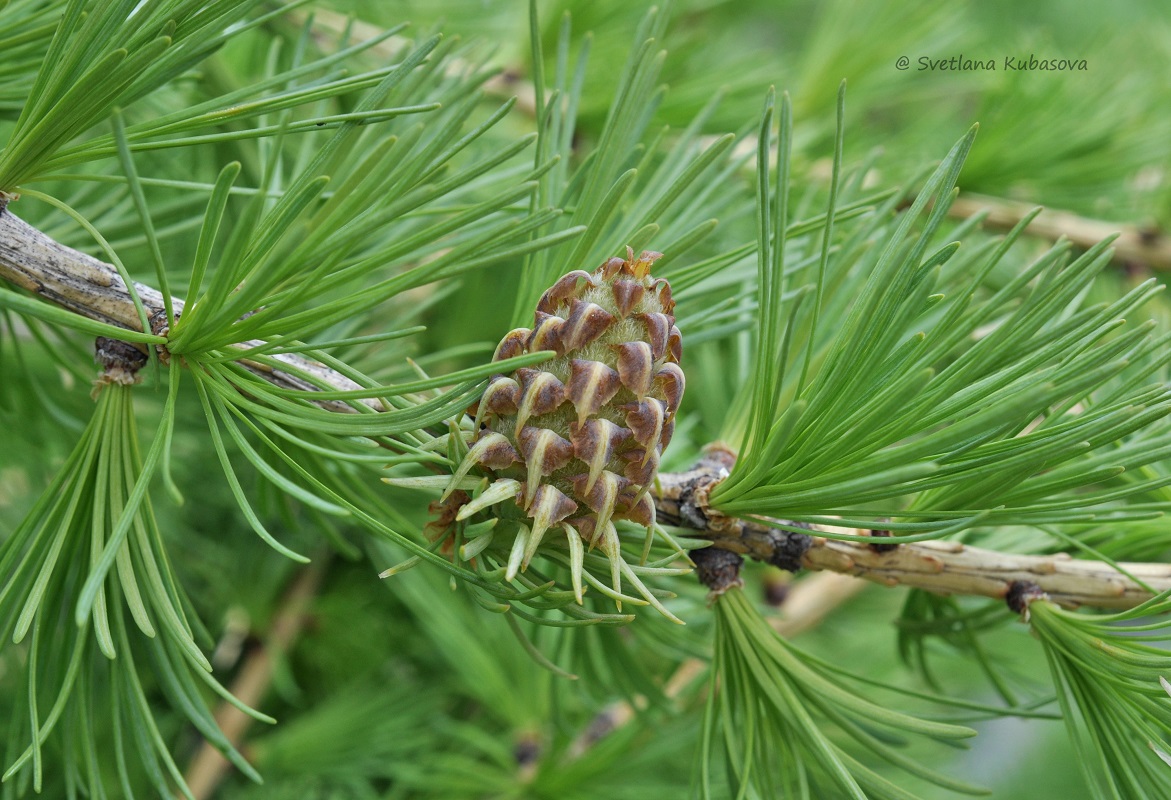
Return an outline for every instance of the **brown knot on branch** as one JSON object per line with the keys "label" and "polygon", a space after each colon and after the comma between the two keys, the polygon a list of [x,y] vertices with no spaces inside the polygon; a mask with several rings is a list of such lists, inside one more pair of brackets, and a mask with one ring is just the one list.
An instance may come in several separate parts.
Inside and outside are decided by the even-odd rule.
{"label": "brown knot on branch", "polygon": [[112,384],[128,386],[142,382],[139,372],[149,359],[134,344],[106,337],[97,337],[95,341],[95,361],[102,367],[102,371],[95,380],[92,394],[95,398],[103,387]]}
{"label": "brown knot on branch", "polygon": [[712,596],[717,596],[732,588],[743,587],[743,581],[740,576],[740,569],[743,563],[743,557],[728,550],[711,546],[689,552],[696,568],[696,575],[701,584],[710,589]]}
{"label": "brown knot on branch", "polygon": [[1024,580],[1016,580],[1010,584],[1005,597],[1006,603],[1010,610],[1020,615],[1023,621],[1029,621],[1029,607],[1035,600],[1050,600],[1049,596],[1036,582]]}
{"label": "brown knot on branch", "polygon": [[[791,572],[801,570],[804,556],[814,542],[811,536],[725,515],[710,504],[711,490],[729,475],[737,456],[726,446],[717,443],[706,448],[703,456],[687,472],[661,474],[656,498],[657,518],[661,523],[701,531],[712,543],[712,548],[746,556]],[[785,523],[790,526],[812,530],[811,526],[801,523]]]}

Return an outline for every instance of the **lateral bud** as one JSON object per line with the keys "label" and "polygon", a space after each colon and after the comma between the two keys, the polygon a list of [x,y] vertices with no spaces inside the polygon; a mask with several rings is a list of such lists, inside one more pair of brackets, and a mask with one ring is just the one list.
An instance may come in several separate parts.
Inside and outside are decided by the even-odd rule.
{"label": "lateral bud", "polygon": [[689,555],[696,567],[696,575],[700,582],[710,589],[712,597],[721,595],[730,589],[743,586],[743,581],[740,576],[740,570],[744,560],[740,555],[725,549],[710,546],[700,549],[690,551]]}
{"label": "lateral bud", "polygon": [[1017,580],[1010,583],[1005,596],[1006,603],[1011,610],[1021,615],[1023,621],[1027,622],[1029,618],[1029,605],[1036,600],[1048,600],[1048,596],[1037,583],[1031,581]]}
{"label": "lateral bud", "polygon": [[134,385],[141,382],[139,371],[146,363],[149,357],[128,342],[102,336],[95,338],[95,361],[102,367],[102,371],[95,380],[92,396],[96,397],[102,387],[110,384],[127,385]]}

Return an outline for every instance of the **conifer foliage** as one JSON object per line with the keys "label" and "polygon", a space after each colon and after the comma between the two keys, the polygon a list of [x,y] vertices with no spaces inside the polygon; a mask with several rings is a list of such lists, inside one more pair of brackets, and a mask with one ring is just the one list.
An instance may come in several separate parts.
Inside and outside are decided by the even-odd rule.
{"label": "conifer foliage", "polygon": [[[1091,108],[1070,84],[890,72],[897,55],[977,29],[936,4],[908,0],[905,22],[838,0],[799,42],[804,68],[785,71],[739,46],[754,37],[756,3],[637,9],[636,4],[568,2],[566,14],[444,1],[457,37],[425,18],[410,27],[393,4],[167,0],[9,0],[0,12],[0,797],[354,798],[937,798],[979,794],[1119,798],[1171,796],[1168,509],[1171,504],[1171,315],[1152,271],[1168,265],[1157,231],[1134,227],[1167,211],[1171,124],[1141,81]],[[958,100],[965,122],[897,117],[897,136],[882,128],[915,86]],[[1053,202],[1069,212],[1042,226],[1038,209],[1004,220],[963,203],[969,190]],[[1121,239],[1085,238],[1094,213],[1116,220]],[[1030,732],[1009,754],[982,744],[1022,725]],[[1004,762],[994,775],[970,766],[991,753]],[[988,109],[987,133],[970,126],[972,108]],[[1006,106],[1045,120],[1023,129]]]}

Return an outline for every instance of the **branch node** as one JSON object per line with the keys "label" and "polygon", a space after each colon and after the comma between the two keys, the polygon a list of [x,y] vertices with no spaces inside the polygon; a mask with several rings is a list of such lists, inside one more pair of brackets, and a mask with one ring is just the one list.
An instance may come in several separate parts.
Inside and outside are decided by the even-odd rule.
{"label": "branch node", "polygon": [[710,597],[717,597],[730,589],[743,586],[743,581],[740,576],[740,570],[744,559],[739,555],[730,551],[711,546],[697,550],[692,550],[689,554],[696,566],[696,573],[700,582],[711,590]]}
{"label": "branch node", "polygon": [[[791,573],[798,573],[803,567],[803,560],[806,553],[812,546],[813,540],[810,535],[777,529],[766,529],[763,534],[771,548],[771,552],[765,561],[769,564]],[[812,530],[812,526],[802,523],[790,521],[788,524]]]}
{"label": "branch node", "polygon": [[[812,545],[811,535],[783,530],[753,521],[727,516],[711,505],[710,492],[728,476],[737,459],[735,453],[724,444],[715,443],[705,448],[703,456],[685,473],[661,475],[656,495],[657,514],[662,522],[701,531],[712,543],[712,547],[749,557],[790,572],[801,570],[803,558]],[[785,521],[788,525],[812,530],[811,526]]]}
{"label": "branch node", "polygon": [[[152,334],[164,337],[168,336],[170,332],[165,306],[155,310],[148,318],[148,322]],[[170,353],[165,345],[158,345],[156,349],[161,363],[167,366],[170,362]],[[181,309],[173,310],[176,323],[181,315]]]}
{"label": "branch node", "polygon": [[97,395],[104,386],[114,384],[128,386],[140,383],[139,371],[147,362],[147,356],[133,345],[127,342],[102,336],[95,338],[95,361],[102,367],[102,371],[94,381],[93,398]]}
{"label": "branch node", "polygon": [[1027,622],[1029,618],[1029,605],[1036,600],[1049,600],[1048,596],[1036,582],[1023,580],[1015,580],[1009,584],[1005,597],[1006,604],[1014,612],[1021,615],[1023,621]]}
{"label": "branch node", "polygon": [[[898,544],[884,543],[869,543],[868,546],[873,552],[881,554],[891,552],[897,550],[899,546]],[[872,529],[868,532],[871,537],[878,538],[890,537],[892,535],[889,530],[881,529]]]}

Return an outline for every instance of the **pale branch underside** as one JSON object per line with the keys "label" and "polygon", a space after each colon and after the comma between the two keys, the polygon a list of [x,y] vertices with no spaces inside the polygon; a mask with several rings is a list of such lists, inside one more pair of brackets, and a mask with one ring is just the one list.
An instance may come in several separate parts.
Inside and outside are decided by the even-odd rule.
{"label": "pale branch underside", "polygon": [[[1118,234],[1112,245],[1114,259],[1125,264],[1143,265],[1155,271],[1171,271],[1171,237],[1152,226],[1147,227],[1092,219],[1067,211],[1047,209],[1038,214],[1030,223],[1025,232],[1030,235],[1054,241],[1065,238],[1079,248],[1088,249],[1103,240]],[[983,222],[984,228],[1001,231],[1009,231],[1033,212],[1036,207],[1027,203],[984,195],[965,193],[956,198],[948,209],[948,214],[954,218],[967,219],[983,211],[986,215]]]}
{"label": "pale branch underside", "polygon": [[[758,520],[727,517],[708,504],[708,493],[735,463],[734,453],[716,445],[692,469],[681,473],[663,473],[653,491],[659,522],[695,530],[719,549],[750,557],[792,571],[803,570],[836,572],[891,586],[903,585],[946,594],[973,595],[1004,599],[1014,585],[1035,584],[1054,601],[1063,605],[1118,609],[1132,608],[1159,592],[1171,589],[1171,563],[1126,563],[1115,566],[1099,561],[1075,559],[1066,554],[1024,555],[987,550],[949,541],[931,541],[897,545],[833,540],[818,536],[811,525],[809,535],[784,531]],[[142,331],[141,320],[126,285],[113,266],[59,243],[14,216],[0,198],[0,278],[82,316],[130,330]],[[313,375],[321,385],[344,390],[361,388],[349,378],[319,363],[295,354],[274,355],[297,371]],[[302,377],[253,362],[242,361],[252,372],[279,387],[316,391],[320,386]],[[135,282],[135,290],[156,333],[166,334],[163,296],[155,289]],[[341,412],[354,412],[346,403],[326,401],[319,406]],[[255,340],[237,345],[244,350],[262,344]],[[171,301],[176,313],[183,309],[182,299]]]}
{"label": "pale branch underside", "polygon": [[[343,37],[362,40],[373,39],[384,33],[382,28],[354,17],[316,7],[311,14],[307,12],[293,12],[289,17],[294,23],[302,25],[311,17],[314,23],[312,30],[315,37],[324,47],[334,47],[328,36]],[[536,92],[532,83],[520,77],[519,70],[505,70],[494,74],[484,81],[480,88],[486,95],[504,100],[515,98],[516,109],[531,117],[536,115]],[[369,53],[377,58],[390,59],[398,58],[414,44],[410,38],[396,35],[384,39],[370,48]],[[445,73],[451,76],[462,76],[476,70],[476,65],[458,56],[452,56],[445,60]]]}
{"label": "pale branch underside", "polygon": [[717,548],[790,570],[826,571],[850,575],[888,586],[908,586],[943,594],[973,595],[1005,600],[1014,586],[1035,585],[1053,601],[1067,607],[1086,606],[1107,609],[1130,609],[1171,588],[1171,563],[1121,563],[1116,566],[1101,561],[1075,559],[1067,553],[1031,555],[1000,552],[942,540],[900,544],[885,543],[871,532],[844,528],[819,528],[827,532],[867,535],[873,542],[845,541],[816,536],[817,526],[798,525],[811,531],[807,534],[782,530],[759,520],[733,518],[722,514],[708,503],[709,491],[726,475],[736,461],[733,452],[716,444],[690,471],[661,475],[655,496],[661,522],[699,530]]}
{"label": "pale branch underside", "polygon": [[[59,243],[11,213],[4,200],[0,197],[0,278],[84,317],[126,329],[144,332],[141,318],[126,284],[114,266]],[[312,376],[333,390],[357,390],[363,387],[342,374],[306,357],[293,353],[275,353],[271,358],[288,364],[292,370]],[[241,365],[278,387],[315,392],[319,386],[292,371],[287,372],[259,362],[242,360]],[[152,287],[135,282],[134,289],[145,311],[152,333],[166,335],[167,323],[164,299],[161,293]],[[339,401],[324,401],[317,404],[331,411],[354,412],[354,407]],[[186,305],[181,298],[172,298],[172,309],[177,317]],[[254,348],[264,343],[257,339],[237,344],[240,349]],[[363,401],[377,410],[384,410],[378,400]]]}

